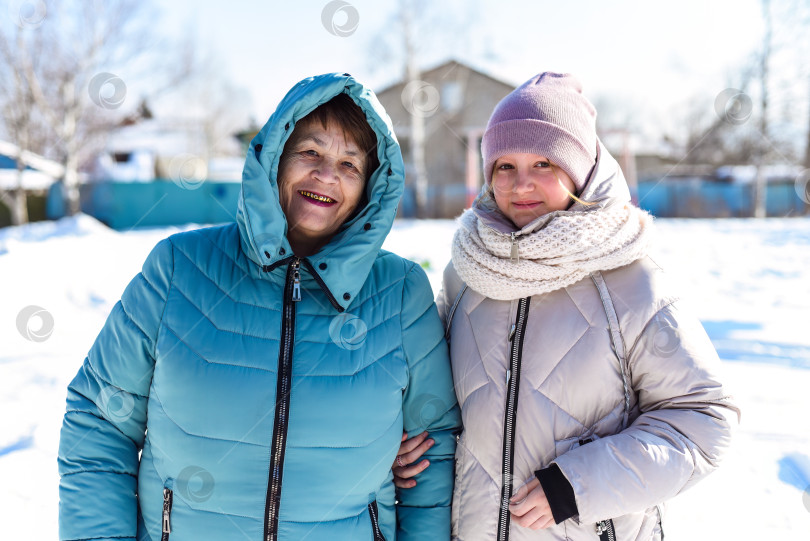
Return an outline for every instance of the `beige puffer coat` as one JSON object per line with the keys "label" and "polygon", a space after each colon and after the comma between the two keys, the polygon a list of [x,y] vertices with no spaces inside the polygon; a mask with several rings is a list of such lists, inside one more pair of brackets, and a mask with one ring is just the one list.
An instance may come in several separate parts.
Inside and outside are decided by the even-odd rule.
{"label": "beige puffer coat", "polygon": [[[719,358],[697,318],[684,312],[666,283],[665,275],[651,258],[645,257],[624,267],[601,273],[612,301],[626,353],[625,380],[618,356],[613,352],[607,312],[595,280],[589,277],[558,291],[521,300],[500,301],[487,298],[469,288],[458,298],[463,285],[451,263],[446,270],[438,304],[445,321],[453,313],[449,331],[454,381],[464,426],[456,451],[456,480],[452,511],[454,539],[461,541],[497,540],[503,481],[508,369],[513,355],[518,355],[517,406],[514,415],[514,455],[511,480],[515,490],[532,479],[535,471],[556,463],[573,488],[579,515],[544,530],[534,531],[510,523],[508,540],[597,540],[597,523],[611,519],[617,540],[661,539],[661,503],[681,492],[714,469],[730,444],[732,425],[737,425],[739,411],[731,402],[717,375]],[[590,201],[630,197],[615,161],[602,149],[596,171],[583,193]],[[525,303],[525,328],[520,322],[521,303]],[[622,429],[626,408],[628,428]]]}

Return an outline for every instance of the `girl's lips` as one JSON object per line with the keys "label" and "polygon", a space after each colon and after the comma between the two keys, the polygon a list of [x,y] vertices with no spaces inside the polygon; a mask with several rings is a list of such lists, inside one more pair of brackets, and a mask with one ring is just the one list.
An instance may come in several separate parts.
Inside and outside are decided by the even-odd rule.
{"label": "girl's lips", "polygon": [[308,202],[317,206],[325,207],[329,207],[337,203],[336,201],[328,197],[318,193],[305,190],[299,190],[298,192],[301,197]]}
{"label": "girl's lips", "polygon": [[534,208],[542,203],[541,201],[526,201],[522,202],[512,202],[513,206],[519,209],[529,209]]}

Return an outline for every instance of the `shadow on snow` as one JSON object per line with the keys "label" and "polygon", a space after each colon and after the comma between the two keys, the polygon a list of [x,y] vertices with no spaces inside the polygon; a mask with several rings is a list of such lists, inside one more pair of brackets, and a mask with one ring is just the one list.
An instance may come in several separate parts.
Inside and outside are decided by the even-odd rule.
{"label": "shadow on snow", "polygon": [[732,337],[732,333],[736,331],[753,331],[763,328],[759,323],[728,321],[701,321],[721,359],[729,361],[751,362],[785,366],[793,368],[810,369],[810,347],[806,346],[764,341],[763,340]]}

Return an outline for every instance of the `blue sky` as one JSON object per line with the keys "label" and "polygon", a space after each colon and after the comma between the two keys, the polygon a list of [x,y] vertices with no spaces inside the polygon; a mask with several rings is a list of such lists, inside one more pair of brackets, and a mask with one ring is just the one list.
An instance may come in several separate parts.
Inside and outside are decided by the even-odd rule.
{"label": "blue sky", "polygon": [[[737,74],[758,46],[762,37],[761,4],[756,0],[731,0],[660,2],[634,0],[553,2],[453,0],[424,4],[423,25],[418,29],[423,67],[431,67],[451,56],[467,61],[515,85],[544,69],[576,73],[583,81],[587,96],[609,95],[657,115],[666,116],[671,109],[700,95],[708,101],[737,80]],[[263,2],[240,0],[225,2],[180,0],[163,4],[158,28],[167,33],[193,27],[201,46],[215,54],[229,80],[250,92],[257,121],[264,122],[286,91],[297,81],[312,74],[346,70],[378,90],[403,74],[397,50],[396,1],[348,0],[349,6],[337,11],[333,20],[338,27],[349,24],[349,17],[356,16],[356,29],[342,37],[329,32],[321,20],[327,0],[302,0],[294,2]]]}
{"label": "blue sky", "polygon": [[[602,121],[610,114],[628,119],[623,126],[655,139],[671,131],[681,139],[697,109],[710,123],[716,97],[729,87],[740,87],[743,72],[750,67],[763,39],[762,0],[686,0],[674,1],[612,0],[534,1],[506,0],[406,0],[412,4],[419,66],[427,70],[453,57],[515,86],[543,70],[575,73],[583,82],[585,93],[597,106]],[[304,77],[327,72],[348,72],[379,92],[404,74],[399,0],[318,0],[272,1],[154,0],[154,10],[141,20],[155,30],[153,37],[138,45],[148,56],[169,59],[180,56],[170,49],[191,33],[199,58],[207,58],[213,72],[192,88],[228,98],[246,119],[248,114],[263,125],[287,90]],[[810,33],[793,22],[799,19],[788,10],[800,0],[772,0],[780,25],[774,33],[774,48],[778,53],[772,68],[772,116],[792,121],[793,137],[806,131],[810,73]],[[126,82],[127,94],[124,109],[135,109],[141,96],[153,94],[158,80],[144,63],[103,67]],[[194,111],[188,97],[177,92],[149,102],[159,116],[194,115],[211,105],[198,101]],[[8,14],[42,4],[42,0],[9,0]],[[757,80],[751,79],[745,90],[757,102]]]}

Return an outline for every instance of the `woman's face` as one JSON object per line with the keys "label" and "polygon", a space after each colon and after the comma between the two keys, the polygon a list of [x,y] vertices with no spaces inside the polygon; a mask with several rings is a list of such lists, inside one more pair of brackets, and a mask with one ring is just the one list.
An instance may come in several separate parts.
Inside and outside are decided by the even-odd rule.
{"label": "woman's face", "polygon": [[571,202],[570,194],[574,193],[575,185],[569,176],[560,168],[551,164],[544,156],[525,153],[513,153],[499,158],[494,164],[491,182],[497,207],[520,229],[538,217],[550,212],[567,209]]}
{"label": "woman's face", "polygon": [[314,254],[327,243],[357,207],[365,187],[365,156],[353,140],[344,136],[344,131],[332,121],[324,129],[320,122],[315,121],[297,125],[290,142],[285,149],[279,164],[279,180],[280,202],[288,223],[288,239],[296,255],[307,256]]}

